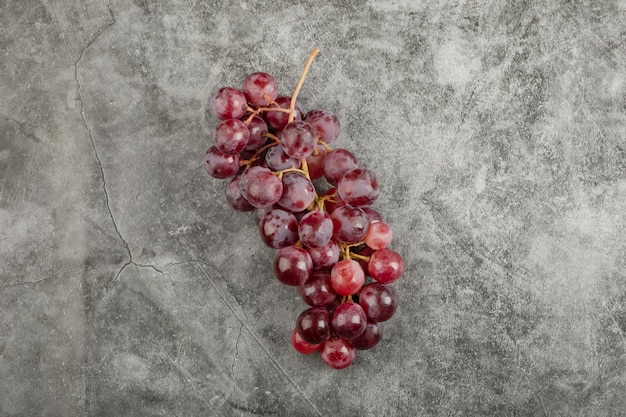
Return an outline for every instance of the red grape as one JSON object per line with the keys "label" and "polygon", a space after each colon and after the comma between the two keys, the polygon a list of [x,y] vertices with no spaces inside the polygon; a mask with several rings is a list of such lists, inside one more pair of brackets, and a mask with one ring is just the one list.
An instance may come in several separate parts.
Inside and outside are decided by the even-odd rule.
{"label": "red grape", "polygon": [[283,190],[281,198],[277,202],[280,206],[291,212],[301,212],[307,208],[314,200],[315,196],[315,188],[309,179],[297,172],[288,172],[283,175],[282,181],[283,183]]}
{"label": "red grape", "polygon": [[210,99],[210,105],[213,113],[220,119],[237,119],[242,117],[246,113],[247,105],[247,101],[243,93],[240,91],[231,87],[222,87]]}
{"label": "red grape", "polygon": [[312,259],[313,264],[316,269],[326,269],[330,268],[339,260],[340,252],[339,246],[335,240],[331,239],[328,244],[318,247],[308,247],[307,249]]}
{"label": "red grape", "polygon": [[299,334],[295,328],[291,331],[291,343],[296,351],[302,354],[310,354],[317,351],[321,348],[321,344],[312,344],[305,341]]}
{"label": "red grape", "polygon": [[326,245],[332,237],[333,231],[333,223],[331,217],[326,211],[314,210],[304,215],[300,221],[298,227],[298,233],[301,240],[307,247],[318,247]]}
{"label": "red grape", "polygon": [[336,294],[332,288],[330,273],[319,271],[312,273],[310,277],[301,285],[298,288],[298,292],[305,303],[312,306],[324,306],[333,302],[336,298]]}
{"label": "red grape", "polygon": [[362,241],[365,237],[368,230],[369,224],[366,214],[359,208],[345,205],[335,209],[331,214],[334,229],[333,234],[333,238],[339,242],[350,244],[356,243]]}
{"label": "red grape", "polygon": [[267,95],[273,100],[277,98],[278,94],[278,85],[275,79],[271,75],[264,72],[257,72],[247,76],[243,84],[243,92],[248,101],[251,105],[260,107],[263,106],[267,106],[271,103],[263,96]]}
{"label": "red grape", "polygon": [[349,366],[353,361],[355,357],[355,348],[347,341],[339,337],[336,337],[325,341],[321,349],[321,356],[323,361],[329,366],[335,369],[343,369]]}
{"label": "red grape", "polygon": [[350,151],[339,148],[333,150],[327,154],[322,163],[323,172],[325,177],[330,184],[336,186],[343,175],[350,170],[358,167],[356,158]]}
{"label": "red grape", "polygon": [[312,261],[308,252],[300,247],[294,246],[287,246],[276,250],[273,266],[274,274],[280,282],[286,285],[295,286],[299,286],[307,280],[311,274],[312,270]]}
{"label": "red grape", "polygon": [[279,200],[283,192],[283,182],[267,168],[259,166],[254,166],[241,173],[240,185],[241,193],[252,206],[257,207],[264,207],[271,206]]}
{"label": "red grape", "polygon": [[311,110],[305,115],[304,120],[310,123],[315,129],[319,138],[326,143],[329,144],[335,140],[338,136],[340,131],[340,125],[337,117],[331,111],[320,109],[314,109],[316,110]]}
{"label": "red grape", "polygon": [[259,223],[259,229],[262,240],[269,247],[276,249],[292,245],[298,241],[298,223],[296,218],[292,213],[279,209],[272,209],[265,213]]}
{"label": "red grape", "polygon": [[227,186],[225,192],[227,201],[231,207],[238,211],[250,211],[255,209],[241,194],[239,184],[240,176],[235,176],[232,180]]}
{"label": "red grape", "polygon": [[357,293],[362,287],[364,283],[365,277],[363,269],[357,261],[350,259],[345,259],[336,263],[331,270],[331,284],[334,290],[338,295],[347,296]]}
{"label": "red grape", "polygon": [[361,350],[366,350],[371,348],[378,344],[382,337],[382,332],[383,328],[381,323],[368,322],[366,326],[365,331],[360,335],[354,339],[350,340],[351,345],[356,349]]}
{"label": "red grape", "polygon": [[365,330],[367,323],[367,318],[363,309],[360,305],[352,302],[347,302],[338,306],[333,312],[331,321],[332,327],[338,336],[344,339],[349,340],[356,338]]}
{"label": "red grape", "polygon": [[285,153],[294,158],[300,159],[311,155],[317,144],[316,132],[311,124],[300,120],[295,120],[285,126],[281,133],[281,143]]}
{"label": "red grape", "polygon": [[375,250],[386,248],[390,244],[392,240],[393,234],[391,227],[387,224],[381,221],[377,221],[369,224],[368,232],[365,237],[365,243],[371,248]]}
{"label": "red grape", "polygon": [[[270,126],[277,131],[282,131],[288,122],[289,114],[285,112],[277,111],[268,111],[265,115],[266,120],[269,126]],[[289,109],[290,107],[291,97],[281,96],[276,98],[275,103],[270,106],[270,108],[278,108]],[[296,101],[294,120],[301,120],[304,112],[300,103]]]}
{"label": "red grape", "polygon": [[208,173],[215,178],[222,179],[228,178],[234,176],[239,170],[239,162],[240,158],[238,154],[231,155],[223,153],[214,146],[207,150],[204,159],[205,168]]}
{"label": "red grape", "polygon": [[397,294],[394,288],[386,284],[382,284],[377,282],[373,282],[365,286],[361,291],[359,295],[359,302],[369,320],[375,322],[380,322],[385,321],[391,318],[397,309]]}
{"label": "red grape", "polygon": [[330,314],[324,307],[311,307],[302,312],[297,319],[296,324],[296,330],[303,340],[311,344],[318,344],[327,340],[330,336]]}
{"label": "red grape", "polygon": [[369,205],[377,198],[379,193],[378,184],[375,177],[369,170],[361,168],[356,168],[346,172],[337,183],[337,191],[342,200],[351,205],[358,206]]}
{"label": "red grape", "polygon": [[395,281],[400,278],[404,270],[404,261],[400,254],[390,249],[386,248],[374,252],[371,256],[368,265],[368,271],[370,276],[381,283],[390,283]]}
{"label": "red grape", "polygon": [[265,162],[268,168],[272,170],[277,171],[285,170],[291,168],[300,168],[301,164],[300,160],[291,157],[285,153],[280,143],[279,145],[273,147],[268,150],[265,156]]}
{"label": "red grape", "polygon": [[214,142],[216,147],[222,152],[230,154],[238,154],[245,148],[250,136],[250,132],[244,122],[237,119],[228,119],[221,122],[216,128],[214,132]]}
{"label": "red grape", "polygon": [[255,150],[265,144],[268,139],[264,136],[268,133],[268,128],[267,124],[265,120],[258,116],[254,116],[250,121],[247,126],[249,131],[249,138],[245,148],[247,150]]}

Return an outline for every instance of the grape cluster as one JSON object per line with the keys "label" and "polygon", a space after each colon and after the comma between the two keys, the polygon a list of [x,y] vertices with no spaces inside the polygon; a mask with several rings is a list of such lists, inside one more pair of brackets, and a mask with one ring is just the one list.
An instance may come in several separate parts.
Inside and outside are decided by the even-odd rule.
{"label": "grape cluster", "polygon": [[381,211],[372,205],[379,195],[378,182],[371,171],[359,166],[357,159],[349,150],[329,146],[338,138],[340,127],[337,117],[328,110],[316,109],[305,112],[296,97],[309,67],[317,52],[317,48],[310,57],[292,96],[279,95],[277,82],[270,74],[259,72],[247,75],[240,90],[230,87],[221,88],[211,96],[209,105],[214,115],[222,121],[214,129],[214,142],[204,157],[205,168],[211,176],[221,179],[232,178],[226,187],[226,201],[237,211],[252,211],[263,243],[275,250],[273,273],[282,284],[295,287],[304,302],[309,306],[297,317],[290,341],[297,352],[305,354],[320,351],[323,362],[335,369],[343,369],[352,363],[356,351],[374,347],[382,338],[382,323],[391,318],[397,308],[398,298],[392,283],[400,278],[404,269],[404,261],[400,254],[389,248],[392,238],[392,231]]}

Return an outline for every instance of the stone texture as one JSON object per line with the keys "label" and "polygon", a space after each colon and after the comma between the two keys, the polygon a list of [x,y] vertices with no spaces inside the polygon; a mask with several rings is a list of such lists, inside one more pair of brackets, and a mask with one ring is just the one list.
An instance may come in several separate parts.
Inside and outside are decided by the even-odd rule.
{"label": "stone texture", "polygon": [[[626,416],[626,126],[626,2],[443,1],[243,2],[197,1],[6,0],[0,14],[0,404],[0,416],[192,416],[381,416],[505,415],[510,416]],[[206,112],[207,96],[223,85],[239,86],[247,73],[263,70],[273,74],[286,94],[294,87],[308,54],[317,45],[320,49],[299,98],[306,109],[324,107],[338,114],[343,128],[337,145],[349,149],[378,176],[381,192],[378,202],[396,231],[393,246],[406,257],[406,274],[397,284],[401,305],[376,349],[358,353],[355,363],[343,372],[326,368],[317,355],[301,357],[289,346],[289,332],[304,305],[293,290],[280,285],[271,274],[272,251],[262,244],[250,217],[230,210],[223,197],[225,182],[208,178],[201,165],[216,119]]]}

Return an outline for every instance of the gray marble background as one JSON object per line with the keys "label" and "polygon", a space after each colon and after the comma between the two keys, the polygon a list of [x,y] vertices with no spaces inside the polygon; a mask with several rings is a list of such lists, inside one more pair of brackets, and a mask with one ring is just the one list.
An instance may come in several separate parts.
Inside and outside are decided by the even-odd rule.
{"label": "gray marble background", "polygon": [[[301,1],[2,0],[0,16],[0,416],[617,416],[626,414],[626,0],[587,1]],[[201,167],[216,119],[206,113],[208,95],[223,85],[239,86],[246,75],[258,70],[272,73],[286,95],[292,91],[311,49],[321,47],[299,98],[306,109],[324,107],[338,114],[343,130],[338,142],[377,174],[382,189],[378,202],[396,231],[393,246],[406,257],[406,274],[397,284],[401,304],[379,347],[358,354],[353,366],[340,372],[324,366],[318,355],[300,356],[288,344],[295,317],[305,306],[293,289],[278,284],[271,271],[272,250],[264,246],[250,217],[230,210],[224,199],[225,182],[210,178]]]}

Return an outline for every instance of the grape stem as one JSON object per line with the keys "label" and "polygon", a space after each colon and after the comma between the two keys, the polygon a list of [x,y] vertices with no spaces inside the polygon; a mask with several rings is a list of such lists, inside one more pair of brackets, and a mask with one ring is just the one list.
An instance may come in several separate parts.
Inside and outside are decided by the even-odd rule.
{"label": "grape stem", "polygon": [[290,105],[289,109],[290,113],[288,119],[288,124],[294,120],[295,114],[296,99],[302,86],[307,73],[314,59],[320,52],[319,48],[315,48],[310,54],[306,64],[301,75],[298,83],[291,97]]}
{"label": "grape stem", "polygon": [[292,172],[297,172],[303,175],[308,178],[308,171],[303,170],[298,168],[292,167],[293,168],[289,168],[282,170],[274,172],[273,173],[281,179],[285,173]]}
{"label": "grape stem", "polygon": [[332,149],[327,143],[320,139],[318,139],[318,144],[322,145],[329,154],[332,150]]}
{"label": "grape stem", "polygon": [[280,139],[274,135],[269,133],[265,133],[264,136],[272,140],[273,141],[263,146],[256,151],[253,156],[246,160],[240,160],[240,166],[246,166],[246,169],[250,167],[259,157],[264,151],[272,147],[276,146],[280,143]]}

